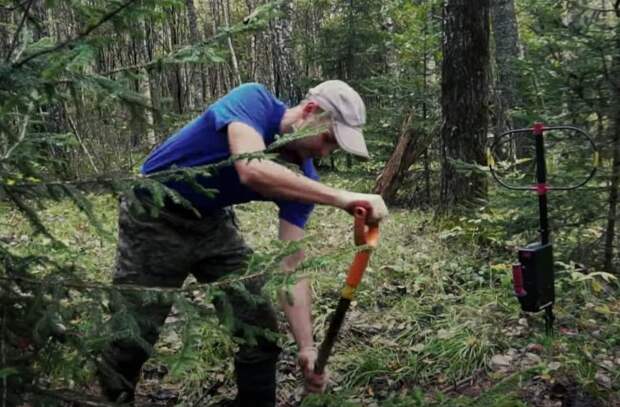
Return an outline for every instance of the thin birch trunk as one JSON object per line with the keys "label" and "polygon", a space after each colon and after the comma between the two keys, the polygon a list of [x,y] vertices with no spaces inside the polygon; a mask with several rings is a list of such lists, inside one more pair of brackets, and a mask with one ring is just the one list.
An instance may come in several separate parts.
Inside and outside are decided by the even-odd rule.
{"label": "thin birch trunk", "polygon": [[515,106],[517,99],[517,72],[515,68],[515,62],[519,56],[519,41],[514,0],[494,0],[491,6],[492,23],[495,46],[496,83],[495,106],[495,133],[499,135],[508,129],[514,128],[513,121],[510,112]]}
{"label": "thin birch trunk", "polygon": [[[143,95],[146,97],[153,109],[146,112],[146,119],[150,128],[147,132],[147,141],[148,147],[154,147],[158,142],[157,138],[163,136],[163,119],[161,113],[161,93],[156,68],[142,69],[142,74],[146,77],[146,82]],[[145,61],[151,61],[153,58],[153,51],[151,46],[155,41],[151,34],[154,30],[149,25],[146,21],[142,21],[143,29],[144,33],[142,45],[142,56]]]}
{"label": "thin birch trunk", "polygon": [[[231,55],[231,59],[235,83],[235,85],[240,85],[242,82],[237,59],[230,34],[227,38],[228,47]],[[222,4],[222,6],[224,17],[224,21],[227,28],[231,27],[230,26],[229,9],[230,2],[226,0],[226,4]]]}
{"label": "thin birch trunk", "polygon": [[[204,99],[202,92],[204,87],[203,84],[204,78],[202,74],[201,75],[203,64],[196,64],[194,65],[189,65],[188,68],[190,72],[188,76],[188,80],[189,106],[191,110],[197,109],[202,110],[202,107]],[[196,45],[202,41],[202,36],[198,28],[196,8],[195,9],[194,0],[185,0],[190,36],[191,45]]]}

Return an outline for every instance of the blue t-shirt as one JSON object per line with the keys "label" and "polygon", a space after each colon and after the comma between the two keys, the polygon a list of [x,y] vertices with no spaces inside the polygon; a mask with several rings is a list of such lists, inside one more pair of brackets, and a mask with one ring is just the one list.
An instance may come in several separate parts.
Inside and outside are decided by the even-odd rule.
{"label": "blue t-shirt", "polygon": [[[248,83],[237,87],[213,104],[200,116],[169,138],[149,155],[140,169],[144,175],[168,169],[173,166],[180,167],[189,167],[206,165],[228,159],[230,155],[227,133],[227,126],[232,122],[241,122],[255,129],[262,136],[266,146],[274,142],[282,118],[286,109],[285,105],[260,84]],[[269,200],[242,184],[233,165],[228,165],[218,170],[210,177],[198,176],[196,180],[204,187],[219,190],[216,195],[210,198],[193,189],[187,182],[167,181],[166,185],[174,189],[191,202],[201,213],[206,214],[216,208],[257,200]],[[279,208],[279,217],[303,229],[314,205],[294,201],[274,200]],[[307,159],[299,166],[304,175],[315,180],[319,178],[311,159]]]}

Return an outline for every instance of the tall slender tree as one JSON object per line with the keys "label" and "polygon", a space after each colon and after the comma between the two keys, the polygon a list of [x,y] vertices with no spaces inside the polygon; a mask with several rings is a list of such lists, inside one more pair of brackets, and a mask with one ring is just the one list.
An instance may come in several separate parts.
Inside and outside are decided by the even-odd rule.
{"label": "tall slender tree", "polygon": [[496,134],[500,134],[505,130],[514,127],[510,111],[514,108],[518,98],[517,91],[517,71],[515,63],[518,58],[519,50],[519,39],[515,9],[514,0],[494,0],[491,7],[492,25],[495,48],[495,93],[494,104],[495,130]]}
{"label": "tall slender tree", "polygon": [[[235,86],[240,85],[242,82],[237,55],[230,34],[227,38],[227,42],[230,54],[233,74],[233,81]],[[224,22],[227,29],[231,26],[230,9],[230,0],[226,0],[222,2],[221,7],[224,17]]]}
{"label": "tall slender tree", "polygon": [[[205,77],[201,65],[190,67],[191,73],[188,86],[190,95],[190,109],[196,109],[201,110],[204,102],[204,97],[203,93]],[[202,34],[199,29],[196,9],[194,4],[194,0],[185,0],[191,44],[196,44],[202,41]]]}
{"label": "tall slender tree", "polygon": [[273,67],[275,80],[275,91],[278,96],[293,103],[298,102],[301,98],[301,91],[295,83],[298,71],[296,62],[294,56],[292,39],[293,29],[293,3],[284,1],[280,7],[281,15],[271,25],[271,34],[273,39],[272,46],[273,59],[275,63]]}
{"label": "tall slender tree", "polygon": [[447,0],[444,10],[444,26],[442,76],[442,95],[441,99],[443,119],[441,129],[442,151],[441,203],[440,210],[444,212],[486,196],[486,181],[484,176],[475,171],[457,171],[455,160],[473,164],[484,164],[485,159],[484,154],[488,122],[489,25],[489,0]]}
{"label": "tall slender tree", "polygon": [[[615,53],[609,75],[609,80],[613,101],[610,105],[610,118],[613,122],[611,129],[611,145],[613,150],[612,157],[612,171],[608,202],[609,202],[606,235],[604,261],[604,266],[606,271],[611,272],[615,270],[614,261],[614,252],[616,236],[615,232],[616,222],[618,214],[617,209],[620,185],[620,25],[616,24],[615,33]],[[620,1],[616,1],[615,6],[616,17],[620,18]]]}

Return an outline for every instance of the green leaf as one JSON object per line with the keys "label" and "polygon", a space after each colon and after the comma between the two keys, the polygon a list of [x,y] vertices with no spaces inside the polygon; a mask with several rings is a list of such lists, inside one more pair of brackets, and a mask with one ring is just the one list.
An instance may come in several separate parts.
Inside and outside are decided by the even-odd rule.
{"label": "green leaf", "polygon": [[12,375],[15,375],[19,373],[19,371],[15,368],[11,367],[8,367],[0,369],[0,379],[4,379]]}

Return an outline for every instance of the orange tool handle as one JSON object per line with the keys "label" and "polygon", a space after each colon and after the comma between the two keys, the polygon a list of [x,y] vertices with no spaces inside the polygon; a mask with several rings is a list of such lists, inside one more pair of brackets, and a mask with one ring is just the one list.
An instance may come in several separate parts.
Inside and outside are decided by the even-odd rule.
{"label": "orange tool handle", "polygon": [[347,311],[354,296],[356,289],[360,282],[369,260],[370,254],[373,248],[377,246],[379,235],[378,225],[367,225],[368,216],[372,209],[367,202],[360,201],[355,203],[351,206],[350,211],[354,216],[354,232],[355,244],[358,246],[366,245],[367,247],[357,252],[348,273],[346,283],[341,292],[341,296],[334,314],[331,320],[325,337],[320,347],[314,369],[315,373],[322,374],[345,317]]}
{"label": "orange tool handle", "polygon": [[353,209],[354,219],[354,240],[356,245],[367,245],[369,248],[357,252],[355,257],[349,269],[346,281],[347,285],[355,289],[360,283],[369,260],[372,249],[377,246],[379,238],[379,229],[378,224],[367,225],[367,219],[370,209],[362,206],[357,206]]}

